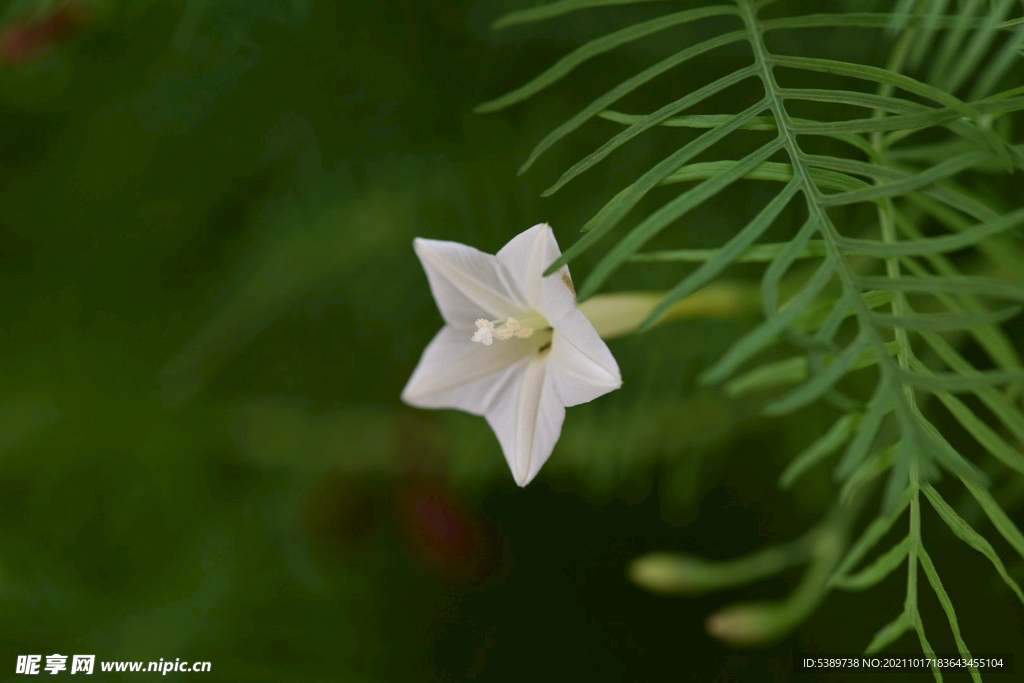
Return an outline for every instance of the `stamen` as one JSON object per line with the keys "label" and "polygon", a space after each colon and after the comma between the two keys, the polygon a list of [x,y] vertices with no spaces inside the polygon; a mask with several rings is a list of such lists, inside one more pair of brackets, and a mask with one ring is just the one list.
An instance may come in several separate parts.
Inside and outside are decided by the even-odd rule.
{"label": "stamen", "polygon": [[[475,321],[477,329],[472,338],[473,342],[481,343],[489,347],[494,340],[505,341],[514,337],[521,339],[531,337],[535,329],[530,326],[523,326],[521,322],[514,318],[510,317],[503,320],[490,321],[482,318]],[[500,327],[494,327],[497,323]]]}
{"label": "stamen", "polygon": [[493,342],[492,336],[494,327],[493,323],[485,319],[479,319],[475,322],[477,329],[472,338],[473,342],[481,343],[489,347]]}
{"label": "stamen", "polygon": [[493,342],[492,333],[490,329],[482,328],[476,331],[471,339],[474,342],[481,343],[486,346],[490,346]]}

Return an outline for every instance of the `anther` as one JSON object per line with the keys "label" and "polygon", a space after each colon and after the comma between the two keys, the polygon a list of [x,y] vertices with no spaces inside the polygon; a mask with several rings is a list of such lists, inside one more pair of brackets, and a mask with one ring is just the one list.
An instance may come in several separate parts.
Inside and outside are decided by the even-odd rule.
{"label": "anther", "polygon": [[472,338],[473,342],[481,343],[489,347],[493,342],[492,336],[494,326],[490,321],[483,319],[479,319],[475,322],[477,329]]}
{"label": "anther", "polygon": [[[510,317],[503,320],[490,321],[482,318],[475,321],[477,329],[471,340],[489,347],[494,340],[505,341],[514,337],[522,339],[533,335],[533,327],[525,327],[515,318]],[[500,324],[499,328],[494,326]]]}

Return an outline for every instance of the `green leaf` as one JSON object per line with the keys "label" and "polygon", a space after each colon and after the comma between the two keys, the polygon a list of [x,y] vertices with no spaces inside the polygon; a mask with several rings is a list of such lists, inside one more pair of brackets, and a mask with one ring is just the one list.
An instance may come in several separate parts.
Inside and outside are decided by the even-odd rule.
{"label": "green leaf", "polygon": [[911,330],[945,331],[952,330],[963,330],[968,328],[1000,323],[1018,316],[1024,308],[1020,305],[1003,308],[999,310],[977,313],[955,314],[951,313],[929,314],[918,314],[903,316],[897,316],[886,314],[872,314],[871,319],[874,325],[894,327]]}
{"label": "green leaf", "polygon": [[799,189],[800,183],[794,179],[761,210],[756,217],[726,243],[716,258],[703,264],[695,271],[668,292],[649,314],[647,320],[640,325],[639,332],[648,329],[669,308],[676,302],[692,294],[713,279],[734,262],[736,258],[750,247],[771,226]]}
{"label": "green leaf", "polygon": [[780,361],[765,364],[751,370],[728,382],[724,387],[725,394],[735,397],[748,393],[785,384],[793,384],[806,378],[808,371],[808,358],[804,355]]}
{"label": "green leaf", "polygon": [[[807,309],[806,313],[798,320],[797,329],[804,331],[818,328],[833,311],[835,307],[832,302],[825,301]],[[860,294],[862,304],[868,311],[893,302],[895,298],[895,293],[886,291],[868,291]],[[849,308],[847,315],[854,315],[854,310]]]}
{"label": "green leaf", "polygon": [[1010,68],[1019,63],[1024,54],[1021,49],[1024,44],[1024,17],[1010,22],[1005,22],[1002,26],[1003,28],[1018,27],[1011,38],[1006,41],[996,56],[988,61],[983,71],[974,81],[974,85],[970,94],[970,99],[975,100],[985,96],[992,91]]}
{"label": "green leaf", "polygon": [[[882,182],[901,182],[912,179],[913,175],[895,168],[884,167],[851,159],[816,155],[804,155],[803,159],[812,166],[838,171],[844,173],[863,175]],[[999,216],[988,207],[962,192],[956,190],[948,185],[939,184],[931,186],[919,193],[912,193],[907,196],[917,204],[917,197],[923,194],[934,198],[981,221],[989,221]]]}
{"label": "green leaf", "polygon": [[[881,508],[884,514],[891,512],[898,503],[901,492],[912,486],[910,474],[911,462],[917,462],[923,465],[928,462],[920,457],[920,452],[918,438],[912,426],[907,424],[906,414],[902,411],[899,415],[902,422],[901,429],[901,438],[893,445],[892,467],[882,495],[882,504]],[[911,528],[914,528],[917,502],[916,497],[911,503]]]}
{"label": "green leaf", "polygon": [[[844,13],[830,13],[812,14],[764,20],[758,23],[764,31],[787,29],[808,28],[841,27],[891,28],[893,20],[904,22],[904,26],[919,26],[925,23],[925,18],[913,14],[903,15],[897,12],[888,13],[848,12]],[[982,21],[957,17],[945,16],[933,21],[937,27],[948,28],[959,26],[975,27],[982,25]]]}
{"label": "green leaf", "polygon": [[914,625],[911,615],[904,611],[897,617],[879,630],[865,649],[864,654],[871,654],[880,651],[894,642]]}
{"label": "green leaf", "polygon": [[859,572],[849,575],[836,576],[830,581],[835,587],[846,590],[862,590],[876,585],[902,564],[908,553],[911,543],[911,538],[907,535],[903,540],[878,557],[873,563]]}
{"label": "green leaf", "polygon": [[947,178],[990,158],[991,154],[987,151],[973,151],[942,162],[918,174],[907,177],[899,181],[875,186],[868,188],[826,196],[818,201],[823,206],[838,206],[875,200],[887,197],[902,196],[914,190],[932,185],[942,179]]}
{"label": "green leaf", "polygon": [[[809,361],[807,356],[800,356],[761,365],[729,381],[724,387],[724,391],[730,396],[734,397],[756,391],[787,384],[793,384],[808,378]],[[851,371],[868,367],[878,363],[877,349],[872,346],[862,350],[859,356],[851,367]],[[885,343],[885,348],[890,356],[897,354],[900,348],[898,340]]]}
{"label": "green leaf", "polygon": [[1017,227],[1024,224],[1024,208],[1003,215],[993,220],[982,223],[957,234],[928,238],[922,237],[911,241],[887,242],[849,238],[842,238],[838,243],[845,249],[855,253],[886,258],[894,256],[933,254],[955,251],[974,245],[994,235]]}
{"label": "green leaf", "polygon": [[[922,546],[917,549],[918,558],[927,578],[940,602],[949,622],[959,652],[965,661],[971,661],[973,658],[966,644],[963,640],[953,605],[941,582],[930,557]],[[969,669],[972,679],[977,683],[981,683],[981,678],[976,667],[970,665]]]}
{"label": "green leaf", "polygon": [[[833,307],[823,318],[819,326],[808,339],[803,339],[793,330],[792,339],[799,345],[804,346],[806,350],[810,352],[810,369],[813,375],[823,371],[823,351],[828,350],[838,352],[840,347],[834,340],[840,328],[851,312],[857,313],[853,300],[856,295],[851,296],[849,291],[843,291],[837,298],[832,301]],[[806,321],[806,308],[801,317]]]}
{"label": "green leaf", "polygon": [[726,5],[692,9],[660,17],[625,28],[589,42],[574,50],[532,80],[501,97],[481,104],[473,110],[477,113],[488,113],[497,111],[527,99],[558,81],[587,60],[621,46],[666,29],[705,18],[736,13],[735,8]]}
{"label": "green leaf", "polygon": [[929,4],[929,10],[919,33],[915,41],[908,59],[908,63],[915,72],[917,70],[925,56],[931,54],[930,50],[935,36],[940,26],[940,19],[945,12],[948,0],[935,0]]}
{"label": "green leaf", "polygon": [[[605,158],[612,152],[636,136],[656,125],[665,119],[698,103],[734,84],[752,76],[754,72],[753,66],[732,73],[677,100],[649,115],[619,133],[596,150],[564,172],[555,184],[543,192],[542,196],[551,196],[567,183]],[[729,124],[730,120],[723,122]]]}
{"label": "green leaf", "polygon": [[885,383],[879,382],[872,396],[858,430],[849,444],[835,471],[835,476],[840,479],[847,477],[867,456],[876,438],[884,418],[892,409],[892,398]]}
{"label": "green leaf", "polygon": [[1016,4],[1018,0],[1000,0],[995,7],[984,13],[982,25],[974,33],[972,39],[964,50],[958,50],[952,68],[934,73],[941,74],[941,81],[936,81],[940,87],[949,92],[954,92],[960,89],[968,79],[975,75],[978,64],[989,51],[1000,30],[999,24],[1004,20],[1012,7]]}
{"label": "green leaf", "polygon": [[873,454],[866,458],[844,481],[839,493],[839,500],[845,504],[851,504],[862,488],[890,469],[895,463],[899,442]]}
{"label": "green leaf", "polygon": [[763,412],[767,415],[779,415],[787,413],[805,406],[819,398],[852,369],[867,344],[867,338],[860,336],[852,343],[831,363],[821,372],[807,382],[791,392],[765,405]]}
{"label": "green leaf", "polygon": [[[665,0],[561,0],[533,7],[511,12],[494,21],[490,27],[494,29],[501,29],[511,26],[542,21],[580,10],[595,7],[629,5],[647,2],[661,2]],[[723,13],[735,12],[735,8],[722,6]]]}
{"label": "green leaf", "polygon": [[933,456],[942,466],[962,479],[971,481],[977,484],[987,485],[989,480],[986,474],[980,470],[950,445],[942,434],[923,414],[918,407],[913,407],[913,414],[916,419],[914,426],[914,439],[920,438],[928,449],[928,453]]}
{"label": "green leaf", "polygon": [[778,93],[783,100],[796,100],[822,102],[832,104],[846,104],[872,110],[898,114],[935,111],[932,107],[893,96],[855,91],[835,89],[801,88],[779,88]]}
{"label": "green leaf", "polygon": [[942,683],[943,679],[941,672],[935,661],[936,657],[935,651],[927,639],[919,611],[915,608],[912,615],[913,624],[918,636],[925,658],[931,660],[930,664],[932,673],[937,683]]}
{"label": "green leaf", "polygon": [[899,0],[885,25],[885,32],[889,38],[893,38],[906,28],[911,18],[914,17],[914,6],[917,0]]}
{"label": "green leaf", "polygon": [[887,158],[891,161],[904,162],[909,161],[929,164],[938,162],[971,150],[974,145],[962,138],[950,138],[939,142],[907,146],[893,147],[888,150]]}
{"label": "green leaf", "polygon": [[557,127],[537,144],[519,170],[519,174],[525,173],[541,155],[554,144],[623,97],[661,74],[694,58],[713,50],[742,40],[745,36],[744,31],[735,31],[694,45],[675,54],[659,62],[621,83],[594,101],[578,113]]}
{"label": "green leaf", "polygon": [[954,393],[970,392],[986,386],[1010,384],[1024,381],[1024,371],[1000,370],[973,373],[969,376],[963,376],[956,373],[930,373],[926,375],[902,370],[899,378],[906,383],[932,392],[939,391]]}
{"label": "green leaf", "polygon": [[1002,561],[990,543],[974,529],[953,510],[930,484],[924,484],[921,489],[938,514],[957,537],[989,559],[1006,584],[1011,588],[1024,605],[1024,592],[1014,579],[1008,573]]}
{"label": "green leaf", "polygon": [[940,81],[942,76],[950,72],[952,68],[952,62],[962,49],[961,45],[971,25],[979,0],[961,0],[960,5],[960,10],[958,18],[962,20],[962,24],[954,26],[946,34],[939,49],[934,53],[930,62],[931,66],[928,76],[928,80],[934,83]]}
{"label": "green leaf", "polygon": [[[859,423],[861,417],[855,413],[850,413],[837,420],[827,432],[794,458],[779,477],[779,486],[784,489],[788,488],[805,472],[819,462],[838,450],[852,435]],[[806,357],[801,357],[793,360],[803,360],[806,367]]]}
{"label": "green leaf", "polygon": [[[712,129],[729,121],[733,115],[691,115],[676,117],[671,117],[660,121],[658,125],[665,127],[671,127],[705,129]],[[598,115],[605,120],[626,125],[632,125],[643,122],[649,115],[628,114],[612,110],[605,110]],[[777,131],[774,117],[768,116],[757,116],[742,126],[740,130],[765,131]]]}
{"label": "green leaf", "polygon": [[908,277],[890,278],[874,276],[864,276],[859,279],[860,286],[865,289],[891,290],[899,292],[931,294],[932,293],[947,293],[974,294],[1024,302],[1024,285],[1010,281],[977,276],[955,276],[923,278],[925,277]]}
{"label": "green leaf", "polygon": [[788,242],[775,259],[770,263],[763,276],[761,284],[762,308],[766,317],[771,317],[779,310],[778,293],[781,280],[799,254],[808,246],[811,237],[819,230],[819,223],[813,215],[808,217],[804,224],[794,237]]}
{"label": "green leaf", "polygon": [[874,519],[868,526],[846,554],[832,574],[833,578],[845,575],[863,559],[866,555],[888,532],[906,509],[916,491],[908,488],[904,493],[898,505],[892,512]]}
{"label": "green leaf", "polygon": [[[794,118],[794,123],[807,127],[805,133],[830,137],[844,142],[860,150],[870,154],[872,150],[870,145],[852,131],[841,131],[808,119]],[[694,128],[713,128],[729,119],[729,115],[687,115],[689,116],[671,117],[662,121],[658,125],[665,127]],[[601,118],[621,124],[630,125],[643,121],[646,117],[642,115],[633,115],[611,110],[607,110],[598,114]],[[777,131],[778,127],[773,116],[759,116],[743,126],[741,130],[766,131]],[[946,118],[951,119],[959,116],[954,112],[950,112]],[[870,124],[870,130],[877,129],[877,124]],[[859,127],[851,124],[852,129]],[[919,113],[913,116],[924,116]],[[899,126],[900,130],[906,126]]]}
{"label": "green leaf", "polygon": [[[717,249],[683,250],[670,250],[651,252],[645,252],[634,255],[630,260],[636,262],[670,262],[701,263],[711,261],[719,257],[723,253],[723,248]],[[778,243],[760,244],[752,245],[733,259],[734,263],[769,262],[775,259],[789,243],[787,242]],[[809,242],[802,252],[796,255],[796,259],[815,258],[821,257],[826,254],[825,243],[819,240]]]}
{"label": "green leaf", "polygon": [[830,135],[837,132],[858,134],[889,131],[900,131],[917,130],[957,120],[962,114],[947,107],[924,112],[900,114],[891,116],[841,120],[825,122],[811,121],[804,123],[795,121],[789,128],[794,132],[801,134]]}
{"label": "green leaf", "polygon": [[[1000,367],[1014,369],[1022,367],[1022,363],[1013,344],[1002,329],[996,326],[971,328],[967,331]],[[944,294],[936,297],[947,309],[957,312],[981,312],[987,310],[975,297],[959,295],[953,296]],[[939,276],[958,275],[958,270],[948,258],[939,254],[925,255],[925,259]],[[896,211],[897,225],[902,232],[913,240],[921,239],[921,233],[907,221],[900,211]],[[910,273],[919,276],[924,276],[928,274],[925,269],[914,260],[904,259],[900,262]]]}
{"label": "green leaf", "polygon": [[882,68],[828,59],[792,56],[773,55],[770,60],[774,65],[795,69],[836,74],[896,87],[940,103],[970,119],[977,120],[981,118],[981,113],[958,98],[940,89],[899,73]]}
{"label": "green leaf", "polygon": [[[843,90],[779,88],[777,94],[785,100],[792,99],[850,105],[897,114],[936,111],[932,107],[891,96]],[[990,131],[984,131],[972,122],[960,119],[941,124],[968,140],[981,143],[995,150],[1006,147],[1002,141]],[[970,104],[978,111],[985,113],[998,110],[999,105],[997,101],[981,101]],[[1005,154],[1000,153],[1000,156],[1005,165]]]}
{"label": "green leaf", "polygon": [[[962,478],[962,482],[979,504],[997,530],[1012,547],[1024,558],[1024,536],[991,495],[987,489],[967,479]],[[1019,588],[1015,591],[1020,595]]]}
{"label": "green leaf", "polygon": [[561,257],[549,266],[544,274],[549,275],[587,249],[615,226],[645,195],[674,170],[728,135],[748,120],[754,117],[764,107],[760,103],[735,116],[731,123],[709,131],[703,134],[664,159],[616,195],[593,217],[582,228],[583,236],[563,253]]}
{"label": "green leaf", "polygon": [[[947,408],[954,417],[989,453],[1012,469],[1024,476],[1024,455],[1009,445],[992,429],[961,401],[948,392],[934,392],[936,396]],[[927,375],[932,372],[917,358],[911,357],[911,367],[918,373]]]}
{"label": "green leaf", "polygon": [[[1004,394],[988,385],[976,388],[974,392],[978,397],[1000,420],[1019,442],[1024,442],[1024,417],[1018,408]],[[935,333],[923,332],[921,337],[952,371],[964,376],[973,376],[978,371],[969,363],[947,342]]]}
{"label": "green leaf", "polygon": [[776,340],[778,336],[800,313],[830,280],[834,272],[832,264],[825,260],[801,291],[791,299],[779,313],[769,318],[735,342],[721,358],[698,378],[703,384],[710,384],[722,381],[740,365],[751,357]]}
{"label": "green leaf", "polygon": [[[778,95],[785,100],[792,99],[848,105],[898,115],[938,114],[953,111],[947,107],[938,108],[890,95],[838,89],[794,88],[778,88]],[[1015,88],[969,103],[980,113],[998,116],[1024,108],[1024,102],[1021,97],[1024,88]],[[953,118],[948,120],[944,119],[936,122],[951,129],[964,129],[964,119]],[[807,119],[794,118],[796,124],[812,123],[821,123]]]}
{"label": "green leaf", "polygon": [[743,159],[729,171],[717,177],[708,179],[674,199],[654,212],[633,229],[598,262],[581,288],[580,297],[586,299],[598,290],[607,278],[623,263],[659,232],[697,206],[727,187],[751,169],[767,159],[779,149],[780,143],[776,141],[766,145]]}
{"label": "green leaf", "polygon": [[984,101],[979,102],[978,104],[986,104],[997,103],[1003,100],[1016,97],[1024,94],[1024,86],[1018,86],[987,97]]}
{"label": "green leaf", "polygon": [[[705,162],[688,165],[666,177],[662,184],[685,182],[714,177],[734,166],[738,162],[730,160],[713,162]],[[820,169],[811,169],[810,175],[818,187],[843,191],[855,190],[872,186],[862,180],[842,173]],[[791,164],[778,162],[763,162],[744,175],[743,179],[750,179],[787,182],[793,179],[793,168]]]}
{"label": "green leaf", "polygon": [[[973,216],[978,220],[984,222],[996,220],[999,216],[968,197],[958,192],[942,197],[932,190],[941,189],[940,185],[920,193],[911,193],[907,198],[911,204],[924,210],[944,226],[954,232],[965,232],[971,228],[971,223],[957,212],[962,212]],[[994,235],[976,244],[976,248],[995,263],[1006,265],[1019,256],[1017,247],[1009,241],[1009,236]],[[930,265],[941,274],[959,275],[959,270],[949,262],[940,259],[928,258]],[[897,223],[904,232],[910,235],[899,219],[901,212],[897,211]],[[941,203],[934,201],[925,194],[938,199]],[[920,235],[919,230],[914,233]]]}

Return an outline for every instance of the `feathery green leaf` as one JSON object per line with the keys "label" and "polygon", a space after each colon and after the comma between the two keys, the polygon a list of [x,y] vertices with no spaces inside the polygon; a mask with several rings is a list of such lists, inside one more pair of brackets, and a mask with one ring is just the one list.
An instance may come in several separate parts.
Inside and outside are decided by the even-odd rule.
{"label": "feathery green leaf", "polygon": [[[779,480],[779,486],[784,489],[789,487],[805,472],[816,464],[837,451],[851,437],[859,422],[859,415],[850,413],[837,420],[829,430],[794,458],[781,474]],[[804,357],[799,359],[806,361]]]}
{"label": "feathery green leaf", "polygon": [[[557,1],[521,10],[511,12],[494,21],[490,27],[494,29],[501,29],[511,26],[542,21],[580,10],[595,7],[627,5],[648,2],[662,2],[666,0],[557,0]],[[735,12],[735,8],[723,6],[723,10]]]}
{"label": "feathery green leaf", "polygon": [[498,98],[479,105],[473,110],[478,113],[488,113],[500,110],[529,98],[560,80],[589,59],[649,35],[680,25],[711,17],[735,14],[735,8],[726,5],[686,10],[640,23],[620,30],[598,39],[589,42],[573,51],[559,60],[551,67],[524,85]]}
{"label": "feathery green leaf", "polygon": [[[598,290],[607,278],[624,262],[664,228],[728,186],[776,152],[780,145],[778,141],[768,144],[743,159],[727,172],[703,182],[674,199],[654,212],[633,229],[598,262],[581,288],[580,297],[586,299]],[[655,318],[650,318],[645,325],[651,324]]]}
{"label": "feathery green leaf", "polygon": [[930,484],[925,484],[921,489],[938,514],[957,537],[989,559],[1006,584],[1011,588],[1024,605],[1024,592],[1014,579],[1009,575],[1002,561],[989,542],[975,530],[953,510]]}
{"label": "feathery green leaf", "polygon": [[835,577],[830,581],[836,587],[846,590],[862,590],[876,585],[894,571],[897,567],[901,565],[908,554],[911,544],[911,539],[908,535],[900,542],[881,555],[870,565],[857,573]]}
{"label": "feathery green leaf", "polygon": [[[962,637],[953,605],[935,569],[930,557],[923,547],[918,547],[918,558],[928,580],[940,602],[945,613],[959,651],[965,662],[971,662],[973,658]],[[969,666],[968,669],[975,683],[981,683],[980,674],[975,666]]]}

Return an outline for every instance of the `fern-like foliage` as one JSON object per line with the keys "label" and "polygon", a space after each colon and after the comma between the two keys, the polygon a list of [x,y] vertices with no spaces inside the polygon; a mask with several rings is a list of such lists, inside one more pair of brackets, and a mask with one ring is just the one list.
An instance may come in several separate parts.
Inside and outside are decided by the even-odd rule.
{"label": "fern-like foliage", "polygon": [[[557,82],[590,58],[673,27],[709,20],[733,27],[680,50],[610,89],[540,140],[520,170],[525,172],[547,149],[598,116],[621,125],[621,131],[566,171],[545,194],[552,194],[655,125],[697,132],[610,199],[583,227],[583,234],[548,271],[572,261],[607,237],[615,240],[579,289],[581,300],[594,294],[618,268],[649,262],[699,264],[669,291],[644,325],[651,326],[672,304],[694,293],[736,262],[766,263],[761,285],[764,320],[732,345],[701,377],[734,393],[790,387],[765,406],[767,414],[782,415],[822,400],[839,407],[843,416],[790,464],[779,480],[785,487],[810,468],[839,453],[834,472],[843,485],[834,510],[813,533],[821,542],[802,585],[789,600],[765,608],[790,626],[799,623],[830,589],[865,589],[906,564],[907,589],[904,607],[866,647],[869,652],[883,648],[907,631],[916,631],[924,652],[932,653],[918,609],[919,566],[945,611],[961,654],[969,657],[953,607],[921,538],[921,509],[926,500],[960,540],[984,555],[1023,603],[1024,595],[988,542],[959,516],[931,484],[944,471],[961,481],[1008,544],[1024,558],[1024,538],[987,489],[988,476],[954,448],[925,404],[933,399],[1001,465],[1018,476],[1024,474],[1024,418],[1020,402],[1024,365],[1000,324],[1019,314],[1024,300],[1024,256],[1018,234],[1024,220],[1021,195],[1009,206],[980,198],[962,183],[974,173],[996,178],[1024,170],[1024,146],[1011,138],[1015,113],[1024,110],[1024,88],[1020,85],[1024,23],[1020,1],[896,0],[890,12],[781,15],[773,0],[738,0],[668,13],[585,43],[524,86],[479,107],[480,112],[495,111],[527,99]],[[742,178],[775,184],[774,197],[718,249],[642,252],[651,239]],[[824,28],[874,28],[890,37],[891,55],[885,67],[772,51],[768,39],[773,33]],[[746,45],[752,60],[650,113],[624,113],[612,108],[620,99],[658,77],[717,50]],[[623,0],[561,0],[505,16],[496,27],[539,21],[600,6],[631,4]],[[881,513],[848,548],[841,540],[874,483],[884,481]],[[758,100],[742,111],[687,115],[688,110],[726,90],[743,88]],[[758,142],[742,158],[693,161],[743,131],[755,131]],[[793,206],[803,214],[803,227],[785,242],[763,242],[764,234]],[[904,517],[908,530],[904,539],[857,572],[857,568],[887,533]],[[798,356],[740,371],[781,339],[801,350]],[[857,398],[838,388],[849,373],[874,370],[871,395]],[[665,205],[643,216],[632,211],[656,187],[683,186]],[[831,121],[796,116],[809,102],[827,106]],[[981,364],[970,363],[960,351],[968,340],[988,359]],[[818,78],[821,87],[787,87],[787,79],[798,75],[803,83]],[[859,90],[836,85],[836,75],[868,84]],[[758,566],[756,556],[742,560],[744,567]]]}

